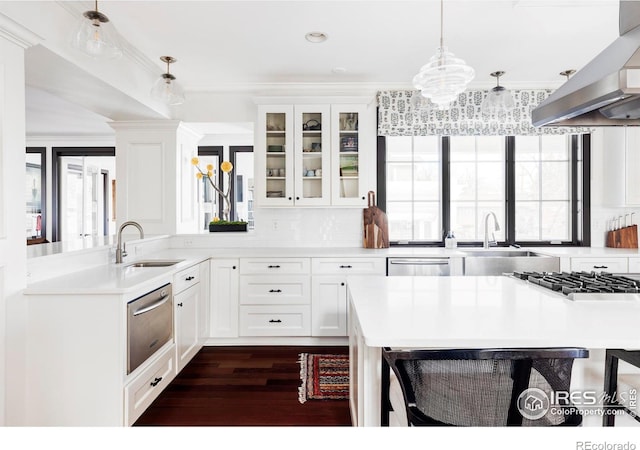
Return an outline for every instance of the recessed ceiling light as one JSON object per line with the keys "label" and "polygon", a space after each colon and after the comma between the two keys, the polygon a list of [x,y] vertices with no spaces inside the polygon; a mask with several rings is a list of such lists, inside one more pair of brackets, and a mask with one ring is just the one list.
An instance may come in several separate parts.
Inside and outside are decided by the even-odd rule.
{"label": "recessed ceiling light", "polygon": [[321,32],[310,32],[305,35],[306,40],[313,43],[321,43],[327,40],[328,36],[325,33]]}

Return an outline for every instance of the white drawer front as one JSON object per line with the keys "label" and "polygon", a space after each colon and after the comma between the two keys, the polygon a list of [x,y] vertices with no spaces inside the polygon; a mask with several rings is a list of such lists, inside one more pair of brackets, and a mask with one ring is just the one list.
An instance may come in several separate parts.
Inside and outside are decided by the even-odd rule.
{"label": "white drawer front", "polygon": [[240,336],[310,336],[311,327],[310,310],[310,306],[288,305],[278,305],[274,306],[240,306]]}
{"label": "white drawer front", "polygon": [[181,271],[174,275],[173,290],[174,295],[184,290],[200,281],[200,275],[199,264],[190,268]]}
{"label": "white drawer front", "polygon": [[251,305],[272,304],[310,304],[310,280],[309,276],[276,276],[252,275],[252,276],[240,276],[240,304]]}
{"label": "white drawer front", "polygon": [[270,275],[281,274],[285,275],[296,274],[310,274],[310,258],[249,258],[240,260],[240,274],[266,274]]}
{"label": "white drawer front", "polygon": [[385,275],[385,258],[353,258],[349,259],[343,258],[312,258],[312,274],[346,275],[355,274],[362,275]]}
{"label": "white drawer front", "polygon": [[628,261],[628,269],[629,273],[640,273],[640,258],[629,258]]}
{"label": "white drawer front", "polygon": [[124,388],[124,397],[126,410],[125,417],[127,426],[131,426],[157,397],[173,379],[176,375],[175,360],[175,346],[173,345],[165,351],[163,355],[159,358]]}
{"label": "white drawer front", "polygon": [[628,273],[627,258],[571,258],[571,271],[584,271],[589,272],[594,271],[599,272],[601,271],[615,273]]}

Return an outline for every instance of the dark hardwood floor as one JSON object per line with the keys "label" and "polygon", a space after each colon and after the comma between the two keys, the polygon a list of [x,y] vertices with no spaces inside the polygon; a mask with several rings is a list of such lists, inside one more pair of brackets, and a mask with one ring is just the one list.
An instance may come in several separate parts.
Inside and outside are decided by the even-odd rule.
{"label": "dark hardwood floor", "polygon": [[348,400],[309,400],[302,405],[298,399],[298,388],[300,384],[300,366],[297,361],[300,353],[327,353],[348,354],[348,347],[236,346],[230,347],[204,347],[161,394],[133,426],[351,426]]}

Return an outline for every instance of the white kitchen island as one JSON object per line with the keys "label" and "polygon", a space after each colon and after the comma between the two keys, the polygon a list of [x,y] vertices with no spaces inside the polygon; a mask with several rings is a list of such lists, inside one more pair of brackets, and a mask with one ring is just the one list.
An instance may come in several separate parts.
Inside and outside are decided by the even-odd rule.
{"label": "white kitchen island", "polygon": [[514,278],[504,276],[490,277],[348,277],[349,314],[350,374],[350,402],[353,426],[379,426],[381,422],[381,347],[418,348],[514,348],[576,346],[592,349],[615,348],[640,349],[640,339],[636,330],[640,317],[640,300],[627,298],[623,300],[590,300],[572,301],[559,294]]}

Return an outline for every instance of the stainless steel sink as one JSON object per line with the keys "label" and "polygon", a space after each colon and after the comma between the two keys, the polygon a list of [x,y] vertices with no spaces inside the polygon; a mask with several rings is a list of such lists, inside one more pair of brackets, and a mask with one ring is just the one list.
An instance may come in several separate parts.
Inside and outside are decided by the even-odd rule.
{"label": "stainless steel sink", "polygon": [[506,250],[494,249],[492,250],[476,250],[460,251],[463,255],[463,271],[464,275],[499,275],[516,271],[540,271],[544,272],[559,271],[560,267],[560,258],[546,255],[530,251],[505,249]]}
{"label": "stainless steel sink", "polygon": [[517,250],[470,250],[468,251],[461,251],[465,256],[476,257],[542,257],[546,257],[546,255],[541,255],[537,253],[529,251]]}
{"label": "stainless steel sink", "polygon": [[140,261],[127,265],[126,267],[144,268],[153,267],[166,267],[174,265],[184,260],[147,260],[145,261]]}

